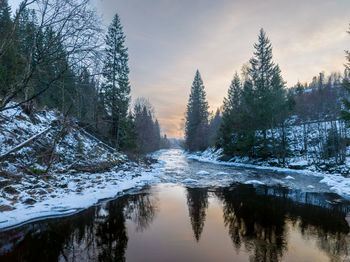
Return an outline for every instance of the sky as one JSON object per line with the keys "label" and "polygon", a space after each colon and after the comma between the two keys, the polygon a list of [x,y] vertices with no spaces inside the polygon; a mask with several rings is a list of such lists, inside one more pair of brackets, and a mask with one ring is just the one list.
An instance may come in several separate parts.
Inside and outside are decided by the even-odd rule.
{"label": "sky", "polygon": [[[329,73],[335,71],[343,71],[345,60],[344,50],[350,49],[350,35],[346,33],[350,20],[350,0],[198,0],[92,0],[105,25],[109,25],[115,13],[119,14],[126,37],[126,44],[129,50],[130,79],[133,99],[144,96],[153,104],[163,132],[170,137],[178,137],[183,136],[184,117],[189,94],[195,71],[199,70],[203,79],[211,112],[220,107],[235,72],[240,73],[240,69],[253,55],[253,45],[256,41],[260,28],[264,28],[272,43],[274,60],[281,68],[283,77],[288,87],[296,84],[298,80],[302,82],[311,81],[312,77],[322,71]],[[14,2],[19,0],[9,0],[10,5]]]}

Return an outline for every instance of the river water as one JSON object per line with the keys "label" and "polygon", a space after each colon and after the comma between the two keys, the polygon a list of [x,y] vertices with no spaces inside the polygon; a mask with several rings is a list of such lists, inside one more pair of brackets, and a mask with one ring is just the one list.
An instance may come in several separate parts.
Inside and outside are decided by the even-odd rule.
{"label": "river water", "polygon": [[349,216],[350,206],[347,200],[329,191],[327,187],[319,183],[320,178],[304,176],[285,179],[288,174],[230,167],[188,160],[181,150],[167,150],[157,154],[161,164],[159,167],[163,173],[162,182],[145,187],[140,190],[131,190],[116,200],[107,201],[71,216],[32,223],[0,233],[0,261],[236,261],[350,261],[350,253]]}

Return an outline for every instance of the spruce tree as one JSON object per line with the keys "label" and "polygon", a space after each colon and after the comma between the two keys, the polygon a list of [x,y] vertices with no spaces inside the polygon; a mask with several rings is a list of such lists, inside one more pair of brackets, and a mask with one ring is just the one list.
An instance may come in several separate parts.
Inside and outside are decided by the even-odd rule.
{"label": "spruce tree", "polygon": [[254,137],[254,146],[256,146],[258,155],[264,158],[272,156],[271,148],[270,141],[272,140],[267,138],[267,130],[272,130],[284,121],[287,116],[288,115],[283,113],[286,106],[286,95],[285,84],[281,76],[279,67],[273,62],[272,55],[272,47],[269,39],[263,29],[261,28],[258,39],[258,43],[254,44],[255,51],[254,53],[254,57],[250,59],[250,67],[248,71],[249,79],[253,89],[249,91],[253,97],[246,97],[245,103],[247,104],[247,113],[252,114],[254,117],[252,129],[259,132],[262,135]]}
{"label": "spruce tree", "polygon": [[220,130],[220,134],[219,145],[224,148],[224,152],[228,155],[233,156],[237,155],[253,157],[260,157],[264,158],[271,157],[277,157],[284,162],[288,149],[287,132],[285,122],[291,111],[291,104],[287,97],[285,83],[282,78],[279,67],[272,61],[272,46],[263,29],[261,29],[259,34],[258,41],[254,46],[255,50],[254,55],[250,60],[244,71],[244,84],[241,83],[237,74],[235,76],[229,89],[227,98],[224,99],[223,116],[223,123]]}
{"label": "spruce tree", "polygon": [[[0,62],[0,96],[5,95],[9,90],[11,86],[16,80],[17,73],[18,67],[18,54],[15,45],[11,44],[7,50],[7,52],[1,57]],[[12,28],[11,11],[7,0],[1,0],[0,3],[0,46],[5,40],[9,33]]]}
{"label": "spruce tree", "polygon": [[255,94],[255,98],[253,111],[256,115],[256,123],[259,129],[262,130],[264,137],[264,142],[266,142],[266,129],[270,128],[268,126],[270,115],[269,107],[271,84],[275,69],[275,65],[272,60],[272,46],[263,29],[261,29],[258,38],[258,43],[254,44],[255,51],[254,53],[254,57],[250,59],[250,64],[249,73],[250,79],[253,85],[253,89]]}
{"label": "spruce tree", "polygon": [[[344,108],[341,112],[341,116],[344,121],[349,125],[350,121],[350,101],[348,97],[348,95],[350,92],[350,80],[349,76],[350,68],[350,51],[346,51],[346,58],[347,62],[345,65],[344,78],[343,83],[343,87],[346,92],[346,97],[343,98],[343,102]],[[350,31],[347,32],[350,34]]]}
{"label": "spruce tree", "polygon": [[206,94],[204,88],[203,82],[200,74],[197,69],[194,80],[192,84],[191,91],[187,107],[186,118],[185,130],[186,142],[186,146],[189,151],[204,150],[208,145],[208,120],[209,114],[208,110],[209,108],[208,103],[206,100]]}
{"label": "spruce tree", "polygon": [[228,95],[224,99],[222,123],[220,129],[220,138],[219,145],[224,148],[224,152],[229,155],[234,155],[236,151],[235,139],[238,129],[240,113],[242,86],[239,76],[236,72],[230,86],[228,90]]}
{"label": "spruce tree", "polygon": [[120,20],[117,13],[108,29],[106,40],[105,59],[103,71],[103,75],[105,80],[103,87],[102,86],[105,97],[105,104],[111,119],[111,130],[110,132],[115,146],[119,148],[124,144],[122,140],[125,135],[125,131],[128,124],[127,115],[130,97],[130,92],[128,58],[127,48],[125,46],[125,38]]}

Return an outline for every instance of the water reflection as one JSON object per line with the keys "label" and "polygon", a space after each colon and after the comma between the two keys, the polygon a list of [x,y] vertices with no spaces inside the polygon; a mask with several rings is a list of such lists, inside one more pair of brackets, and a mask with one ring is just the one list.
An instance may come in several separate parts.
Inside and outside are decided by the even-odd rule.
{"label": "water reflection", "polygon": [[152,221],[156,212],[156,205],[155,198],[151,198],[149,193],[140,193],[132,195],[126,195],[114,201],[111,201],[98,207],[93,207],[79,214],[65,218],[51,220],[44,222],[27,225],[23,227],[6,232],[0,233],[0,261],[125,261],[125,256],[128,240],[126,225],[126,220],[131,219],[137,226],[138,230],[146,230]]}
{"label": "water reflection", "polygon": [[[289,190],[281,187],[270,188],[264,187],[254,187],[251,185],[234,185],[234,186],[216,191],[216,195],[222,200],[224,205],[223,210],[224,221],[229,231],[229,234],[237,251],[244,247],[250,254],[250,261],[281,261],[284,254],[287,250],[288,233],[290,226],[298,228],[302,236],[307,237],[315,236],[319,248],[327,253],[331,261],[348,261],[350,248],[349,227],[345,219],[345,210],[349,211],[348,205],[336,205],[330,208],[326,201],[324,203],[328,208],[310,204],[311,203],[322,203],[319,198],[325,198],[326,195],[308,194],[302,198],[303,193]],[[301,199],[304,201],[298,202],[294,199]]]}
{"label": "water reflection", "polygon": [[194,236],[197,242],[200,240],[200,237],[204,227],[205,220],[206,214],[206,210],[208,207],[208,189],[206,188],[187,188],[187,204],[188,206],[190,219],[193,231]]}
{"label": "water reflection", "polygon": [[[23,227],[0,233],[0,261],[126,261],[127,253],[138,253],[143,261],[178,261],[181,254],[181,260],[192,261],[213,261],[210,255],[214,254],[218,261],[296,261],[308,255],[309,261],[349,261],[350,253],[349,226],[344,217],[350,212],[348,202],[341,202],[336,195],[326,194],[313,194],[290,190],[280,187],[272,187],[235,184],[225,188],[184,188],[172,185],[171,195],[168,187],[145,188],[141,193],[126,195],[97,207],[93,207],[74,216],[30,224]],[[162,246],[162,256],[158,253],[149,260],[147,255],[158,252],[159,246]],[[181,213],[176,216],[183,219],[171,219],[173,210]],[[142,235],[143,242],[134,241]],[[187,227],[189,220],[191,226]]]}

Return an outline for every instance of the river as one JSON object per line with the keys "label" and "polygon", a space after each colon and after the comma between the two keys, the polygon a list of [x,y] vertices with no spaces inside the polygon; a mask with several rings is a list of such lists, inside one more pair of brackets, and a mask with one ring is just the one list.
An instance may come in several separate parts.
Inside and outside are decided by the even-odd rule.
{"label": "river", "polygon": [[349,201],[330,191],[326,186],[319,183],[320,178],[308,176],[294,176],[292,180],[288,174],[232,167],[189,160],[181,150],[173,149],[160,152],[156,155],[160,162],[159,167],[163,173],[162,182],[147,186],[139,190],[130,190],[117,199],[103,202],[72,216],[51,219],[32,223],[0,233],[0,261],[238,261],[350,261],[349,213],[350,209]]}

